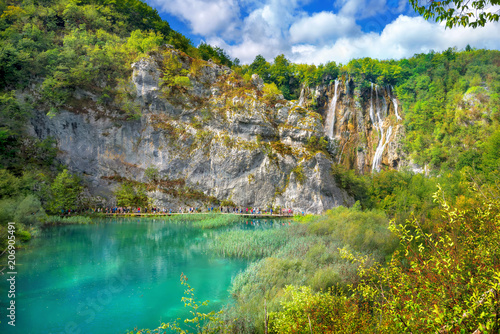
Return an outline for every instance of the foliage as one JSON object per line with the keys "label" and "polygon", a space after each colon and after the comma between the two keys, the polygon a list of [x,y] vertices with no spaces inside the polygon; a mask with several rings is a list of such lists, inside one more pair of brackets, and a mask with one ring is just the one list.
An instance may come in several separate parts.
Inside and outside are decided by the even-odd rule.
{"label": "foliage", "polygon": [[171,51],[166,53],[162,68],[163,76],[160,78],[161,88],[165,90],[166,94],[171,94],[174,92],[182,92],[192,85],[188,77],[188,70],[182,68],[182,63],[174,52]]}
{"label": "foliage", "polygon": [[149,199],[146,193],[146,189],[144,185],[139,183],[135,184],[128,182],[124,182],[115,190],[114,195],[117,201],[117,206],[124,207],[147,207],[149,203]]}
{"label": "foliage", "polygon": [[[479,159],[486,147],[482,145],[498,128],[497,111],[500,107],[497,96],[500,92],[498,81],[500,70],[496,64],[500,58],[500,53],[496,51],[472,50],[468,52],[458,52],[451,48],[441,53],[418,54],[407,60],[399,61],[412,75],[394,89],[405,112],[406,137],[404,141],[404,149],[417,164],[429,164],[436,172],[441,169],[443,173],[448,173],[450,169],[462,168],[466,165],[478,167],[483,163]],[[488,86],[488,91],[483,89]]]}
{"label": "foliage", "polygon": [[343,189],[347,191],[348,194],[353,197],[355,201],[360,201],[361,205],[366,208],[372,207],[370,200],[368,189],[370,183],[368,179],[361,176],[357,174],[354,170],[345,168],[343,165],[337,164],[332,164],[332,174],[338,186]]}
{"label": "foliage", "polygon": [[273,255],[278,249],[288,242],[290,237],[288,232],[284,229],[274,228],[269,229],[259,230],[238,230],[230,231],[216,235],[211,241],[210,239],[208,246],[212,252],[219,254],[223,256],[241,258],[255,259]]}
{"label": "foliage", "polygon": [[389,61],[382,61],[366,57],[359,59],[353,59],[346,65],[341,68],[342,72],[348,74],[353,81],[359,84],[368,84],[369,82],[376,83],[380,85],[394,85],[403,81],[410,75],[409,70],[401,66],[401,62],[397,62],[393,60]]}
{"label": "foliage", "polygon": [[54,225],[63,224],[88,224],[92,223],[92,222],[91,218],[79,215],[74,215],[76,216],[49,216],[46,220],[45,218],[44,224],[56,224]]}
{"label": "foliage", "polygon": [[146,177],[148,181],[153,182],[158,182],[160,179],[160,173],[157,167],[153,166],[150,166],[146,168],[144,172],[144,176]]}
{"label": "foliage", "polygon": [[5,169],[0,169],[0,198],[10,197],[14,197],[19,195],[20,189],[20,184],[21,180]]}
{"label": "foliage", "polygon": [[264,229],[248,230],[233,230],[219,235],[209,243],[211,251],[228,256],[254,259],[262,257],[262,259],[253,263],[233,280],[231,292],[236,301],[235,306],[227,310],[224,328],[231,328],[231,332],[240,333],[262,332],[264,314],[262,302],[266,298],[269,312],[279,312],[282,308],[281,303],[284,299],[286,285],[309,286],[314,292],[325,291],[332,287],[337,287],[339,292],[347,289],[347,285],[357,281],[354,266],[341,258],[338,249],[344,246],[383,261],[394,249],[394,240],[387,229],[388,221],[382,212],[363,212],[358,208],[340,208],[321,216],[311,216],[300,224],[282,225],[278,223]]}
{"label": "foliage", "polygon": [[388,220],[384,212],[378,211],[362,211],[355,207],[349,209],[341,206],[327,211],[324,218],[308,224],[308,231],[313,234],[320,235],[330,235],[340,240],[342,244],[347,244],[353,249],[359,251],[367,251],[380,254],[382,259],[387,255],[390,255],[394,249],[394,240],[388,229]]}
{"label": "foliage", "polygon": [[410,0],[412,7],[427,20],[434,19],[438,22],[445,21],[446,27],[451,28],[459,26],[470,27],[474,28],[483,27],[488,22],[498,22],[500,17],[498,12],[490,11],[490,6],[498,6],[500,1],[496,0],[477,0],[471,1],[445,0],[437,2],[434,1],[423,3],[423,1],[414,0]]}
{"label": "foliage", "polygon": [[485,197],[476,196],[476,201],[481,201],[481,205],[470,208],[453,207],[448,204],[441,189],[433,196],[442,208],[443,219],[437,225],[436,233],[426,233],[416,219],[397,225],[393,222],[390,228],[400,239],[400,248],[394,255],[388,267],[375,266],[367,267],[365,259],[345,252],[346,256],[360,262],[359,274],[362,279],[361,283],[354,287],[355,296],[372,304],[375,318],[380,318],[378,324],[379,330],[390,332],[438,332],[475,331],[497,333],[500,329],[500,322],[498,316],[500,305],[499,291],[500,287],[500,266],[498,260],[500,249],[500,207],[498,197]]}
{"label": "foliage", "polygon": [[275,103],[279,100],[281,96],[281,92],[278,88],[275,83],[271,83],[269,84],[265,83],[263,89],[263,99],[269,103]]}
{"label": "foliage", "polygon": [[78,199],[83,189],[81,185],[81,179],[75,175],[70,174],[66,168],[63,171],[59,173],[50,187],[51,193],[51,198],[48,207],[49,211],[56,214],[70,209],[74,210],[79,207]]}
{"label": "foliage", "polygon": [[370,319],[367,315],[367,310],[360,307],[351,301],[342,293],[332,291],[328,292],[315,292],[308,286],[297,287],[290,285],[284,290],[285,298],[281,303],[283,310],[278,312],[274,312],[269,315],[271,327],[271,333],[365,333],[371,333],[370,328]]}
{"label": "foliage", "polygon": [[296,179],[299,184],[303,185],[305,181],[306,177],[303,170],[303,166],[302,165],[298,165],[292,169],[292,173],[294,173]]}
{"label": "foliage", "polygon": [[339,69],[335,62],[329,62],[319,65],[296,64],[292,63],[282,54],[277,56],[271,64],[267,62],[262,55],[258,55],[250,65],[245,65],[240,68],[241,74],[246,77],[250,77],[250,74],[256,73],[268,84],[274,83],[285,99],[297,99],[300,95],[301,90],[303,85],[312,87],[326,82],[328,83],[339,76]]}
{"label": "foliage", "polygon": [[200,58],[207,61],[211,59],[213,61],[217,64],[224,65],[231,67],[233,63],[230,58],[222,48],[218,47],[214,47],[203,42],[197,47],[198,54]]}
{"label": "foliage", "polygon": [[25,126],[28,116],[27,105],[20,102],[16,97],[14,91],[1,93],[0,94],[0,168],[12,168],[19,169],[22,164],[17,153],[18,153],[21,145],[21,140],[24,133]]}
{"label": "foliage", "polygon": [[319,151],[324,153],[328,155],[328,140],[324,136],[318,137],[314,135],[311,135],[308,139],[306,144],[304,145],[306,149],[312,153],[315,153]]}
{"label": "foliage", "polygon": [[38,224],[46,218],[46,215],[44,210],[39,199],[34,195],[30,194],[23,198],[18,205],[15,211],[14,218],[13,220],[28,226],[32,225],[33,226]]}
{"label": "foliage", "polygon": [[193,222],[193,226],[199,227],[205,229],[210,229],[225,226],[231,225],[241,220],[237,215],[227,214],[209,214],[204,216],[205,218],[201,220],[197,220]]}

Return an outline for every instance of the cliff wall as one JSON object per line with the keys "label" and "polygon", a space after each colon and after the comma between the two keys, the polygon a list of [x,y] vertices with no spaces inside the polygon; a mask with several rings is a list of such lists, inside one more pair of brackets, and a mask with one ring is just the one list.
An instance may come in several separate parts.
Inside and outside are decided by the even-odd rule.
{"label": "cliff wall", "polygon": [[[335,206],[353,204],[352,198],[336,185],[331,173],[335,149],[316,140],[324,135],[324,121],[320,114],[303,107],[297,102],[284,101],[282,97],[267,91],[261,79],[254,75],[250,83],[242,80],[228,68],[194,59],[168,48],[164,53],[140,60],[133,64],[132,83],[128,89],[129,100],[124,102],[136,115],[125,114],[118,109],[100,104],[97,98],[88,92],[78,92],[75,96],[77,106],[61,110],[50,117],[40,110],[32,121],[33,131],[40,139],[50,136],[56,139],[60,160],[73,171],[84,176],[92,193],[106,198],[113,204],[112,191],[122,182],[146,182],[154,205],[176,208],[180,205],[199,206],[215,199],[228,201],[238,205],[264,208],[271,205],[291,208],[300,212],[320,213]],[[148,168],[158,171],[159,178],[153,182],[144,175]],[[338,126],[336,133],[342,136],[343,126]],[[171,70],[172,59],[178,66]]]}

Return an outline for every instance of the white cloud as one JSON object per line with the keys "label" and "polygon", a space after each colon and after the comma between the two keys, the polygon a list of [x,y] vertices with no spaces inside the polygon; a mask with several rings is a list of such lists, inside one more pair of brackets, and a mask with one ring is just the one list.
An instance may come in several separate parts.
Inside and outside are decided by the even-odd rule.
{"label": "white cloud", "polygon": [[289,1],[285,0],[270,0],[260,2],[258,1],[252,2],[252,9],[247,16],[242,21],[236,36],[232,37],[232,40],[239,40],[236,44],[229,41],[212,35],[207,41],[223,48],[234,58],[239,58],[242,63],[251,63],[254,59],[256,55],[260,54],[265,57],[268,61],[272,61],[277,55],[284,53],[288,53],[290,49],[288,29],[293,22],[300,16],[306,15],[298,9],[300,4],[298,0]]}
{"label": "white cloud", "polygon": [[292,24],[290,28],[290,43],[304,43],[323,42],[330,40],[335,40],[340,37],[357,35],[361,32],[360,28],[352,17],[339,16],[331,12],[321,12],[303,18]]}
{"label": "white cloud", "polygon": [[361,36],[350,38],[340,38],[333,45],[317,46],[311,46],[295,45],[292,49],[292,54],[288,56],[293,61],[301,63],[325,63],[332,60],[338,62],[345,63],[354,58],[368,57],[380,59],[398,59],[412,56],[416,53],[423,53],[431,50],[440,51],[452,47],[464,48],[469,43],[472,47],[495,49],[500,49],[500,37],[497,33],[500,28],[500,23],[491,23],[480,29],[464,28],[445,29],[444,25],[429,22],[420,17],[410,17],[401,15],[394,21],[386,26],[382,33],[366,33]]}
{"label": "white cloud", "polygon": [[[332,61],[345,63],[354,58],[369,57],[381,59],[397,59],[432,50],[439,51],[452,47],[464,48],[467,44],[479,48],[500,49],[500,23],[489,23],[486,27],[474,29],[468,28],[445,29],[444,25],[426,21],[421,17],[400,16],[394,20],[393,15],[409,10],[406,0],[331,0],[332,8],[336,7],[338,12],[325,11],[314,13],[307,13],[301,7],[310,0],[150,0],[158,9],[172,14],[187,22],[193,33],[201,36],[207,43],[221,47],[233,58],[239,58],[242,63],[251,63],[259,53],[271,62],[277,55],[283,54],[293,62],[320,64]],[[363,31],[356,20],[362,20]]]}
{"label": "white cloud", "polygon": [[152,5],[161,8],[161,10],[176,16],[188,23],[191,28],[193,33],[198,35],[205,36],[217,33],[230,31],[234,29],[239,22],[240,10],[237,0],[151,0]]}

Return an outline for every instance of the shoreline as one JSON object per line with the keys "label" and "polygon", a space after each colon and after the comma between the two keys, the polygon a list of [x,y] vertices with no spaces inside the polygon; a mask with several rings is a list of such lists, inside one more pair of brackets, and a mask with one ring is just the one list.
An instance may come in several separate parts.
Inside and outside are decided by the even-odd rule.
{"label": "shoreline", "polygon": [[208,213],[104,213],[104,216],[100,217],[165,217],[185,215],[185,216],[200,215],[232,215],[239,216],[247,218],[292,218],[296,215],[280,214],[267,214],[233,213],[212,213],[206,212]]}

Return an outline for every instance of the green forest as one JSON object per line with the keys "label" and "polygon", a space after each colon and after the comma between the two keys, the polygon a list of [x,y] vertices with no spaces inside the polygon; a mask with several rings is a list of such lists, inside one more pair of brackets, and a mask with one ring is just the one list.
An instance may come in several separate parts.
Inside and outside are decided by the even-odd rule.
{"label": "green forest", "polygon": [[[302,88],[329,85],[337,79],[350,80],[368,92],[371,83],[393,87],[401,105],[406,135],[402,144],[406,158],[429,168],[429,174],[416,174],[408,170],[385,170],[365,176],[339,163],[333,166],[331,172],[337,182],[357,203],[351,208],[337,207],[319,216],[297,216],[295,228],[266,231],[237,231],[214,241],[210,248],[216,254],[254,260],[249,268],[235,278],[230,292],[236,303],[218,312],[202,313],[191,287],[187,284],[194,318],[186,320],[203,332],[246,333],[372,333],[429,332],[452,333],[500,333],[500,51],[476,49],[472,46],[459,50],[451,48],[443,52],[430,52],[399,60],[355,59],[346,64],[331,62],[319,65],[294,64],[281,54],[269,62],[259,54],[251,64],[242,65],[238,59],[231,59],[223,49],[206,44],[197,46],[162,20],[156,10],[139,0],[0,0],[0,249],[7,249],[8,221],[19,222],[16,232],[19,248],[37,234],[41,225],[48,223],[89,223],[88,217],[61,218],[57,215],[67,209],[80,211],[101,205],[87,194],[83,177],[73,174],[57,160],[58,149],[52,139],[41,140],[28,132],[28,124],[36,108],[51,116],[62,110],[77,111],[82,101],[74,98],[75,91],[84,90],[97,96],[97,104],[116,111],[125,119],[136,119],[141,113],[133,103],[133,90],[130,86],[131,64],[143,57],[163,51],[167,43],[190,57],[229,67],[244,80],[250,81],[252,74],[258,74],[270,89],[288,100],[298,100]],[[131,205],[147,205],[146,185],[123,185],[115,194]],[[133,331],[137,333],[172,331],[185,332],[178,323],[168,323],[157,329]],[[188,84],[176,76],[169,85]]]}

